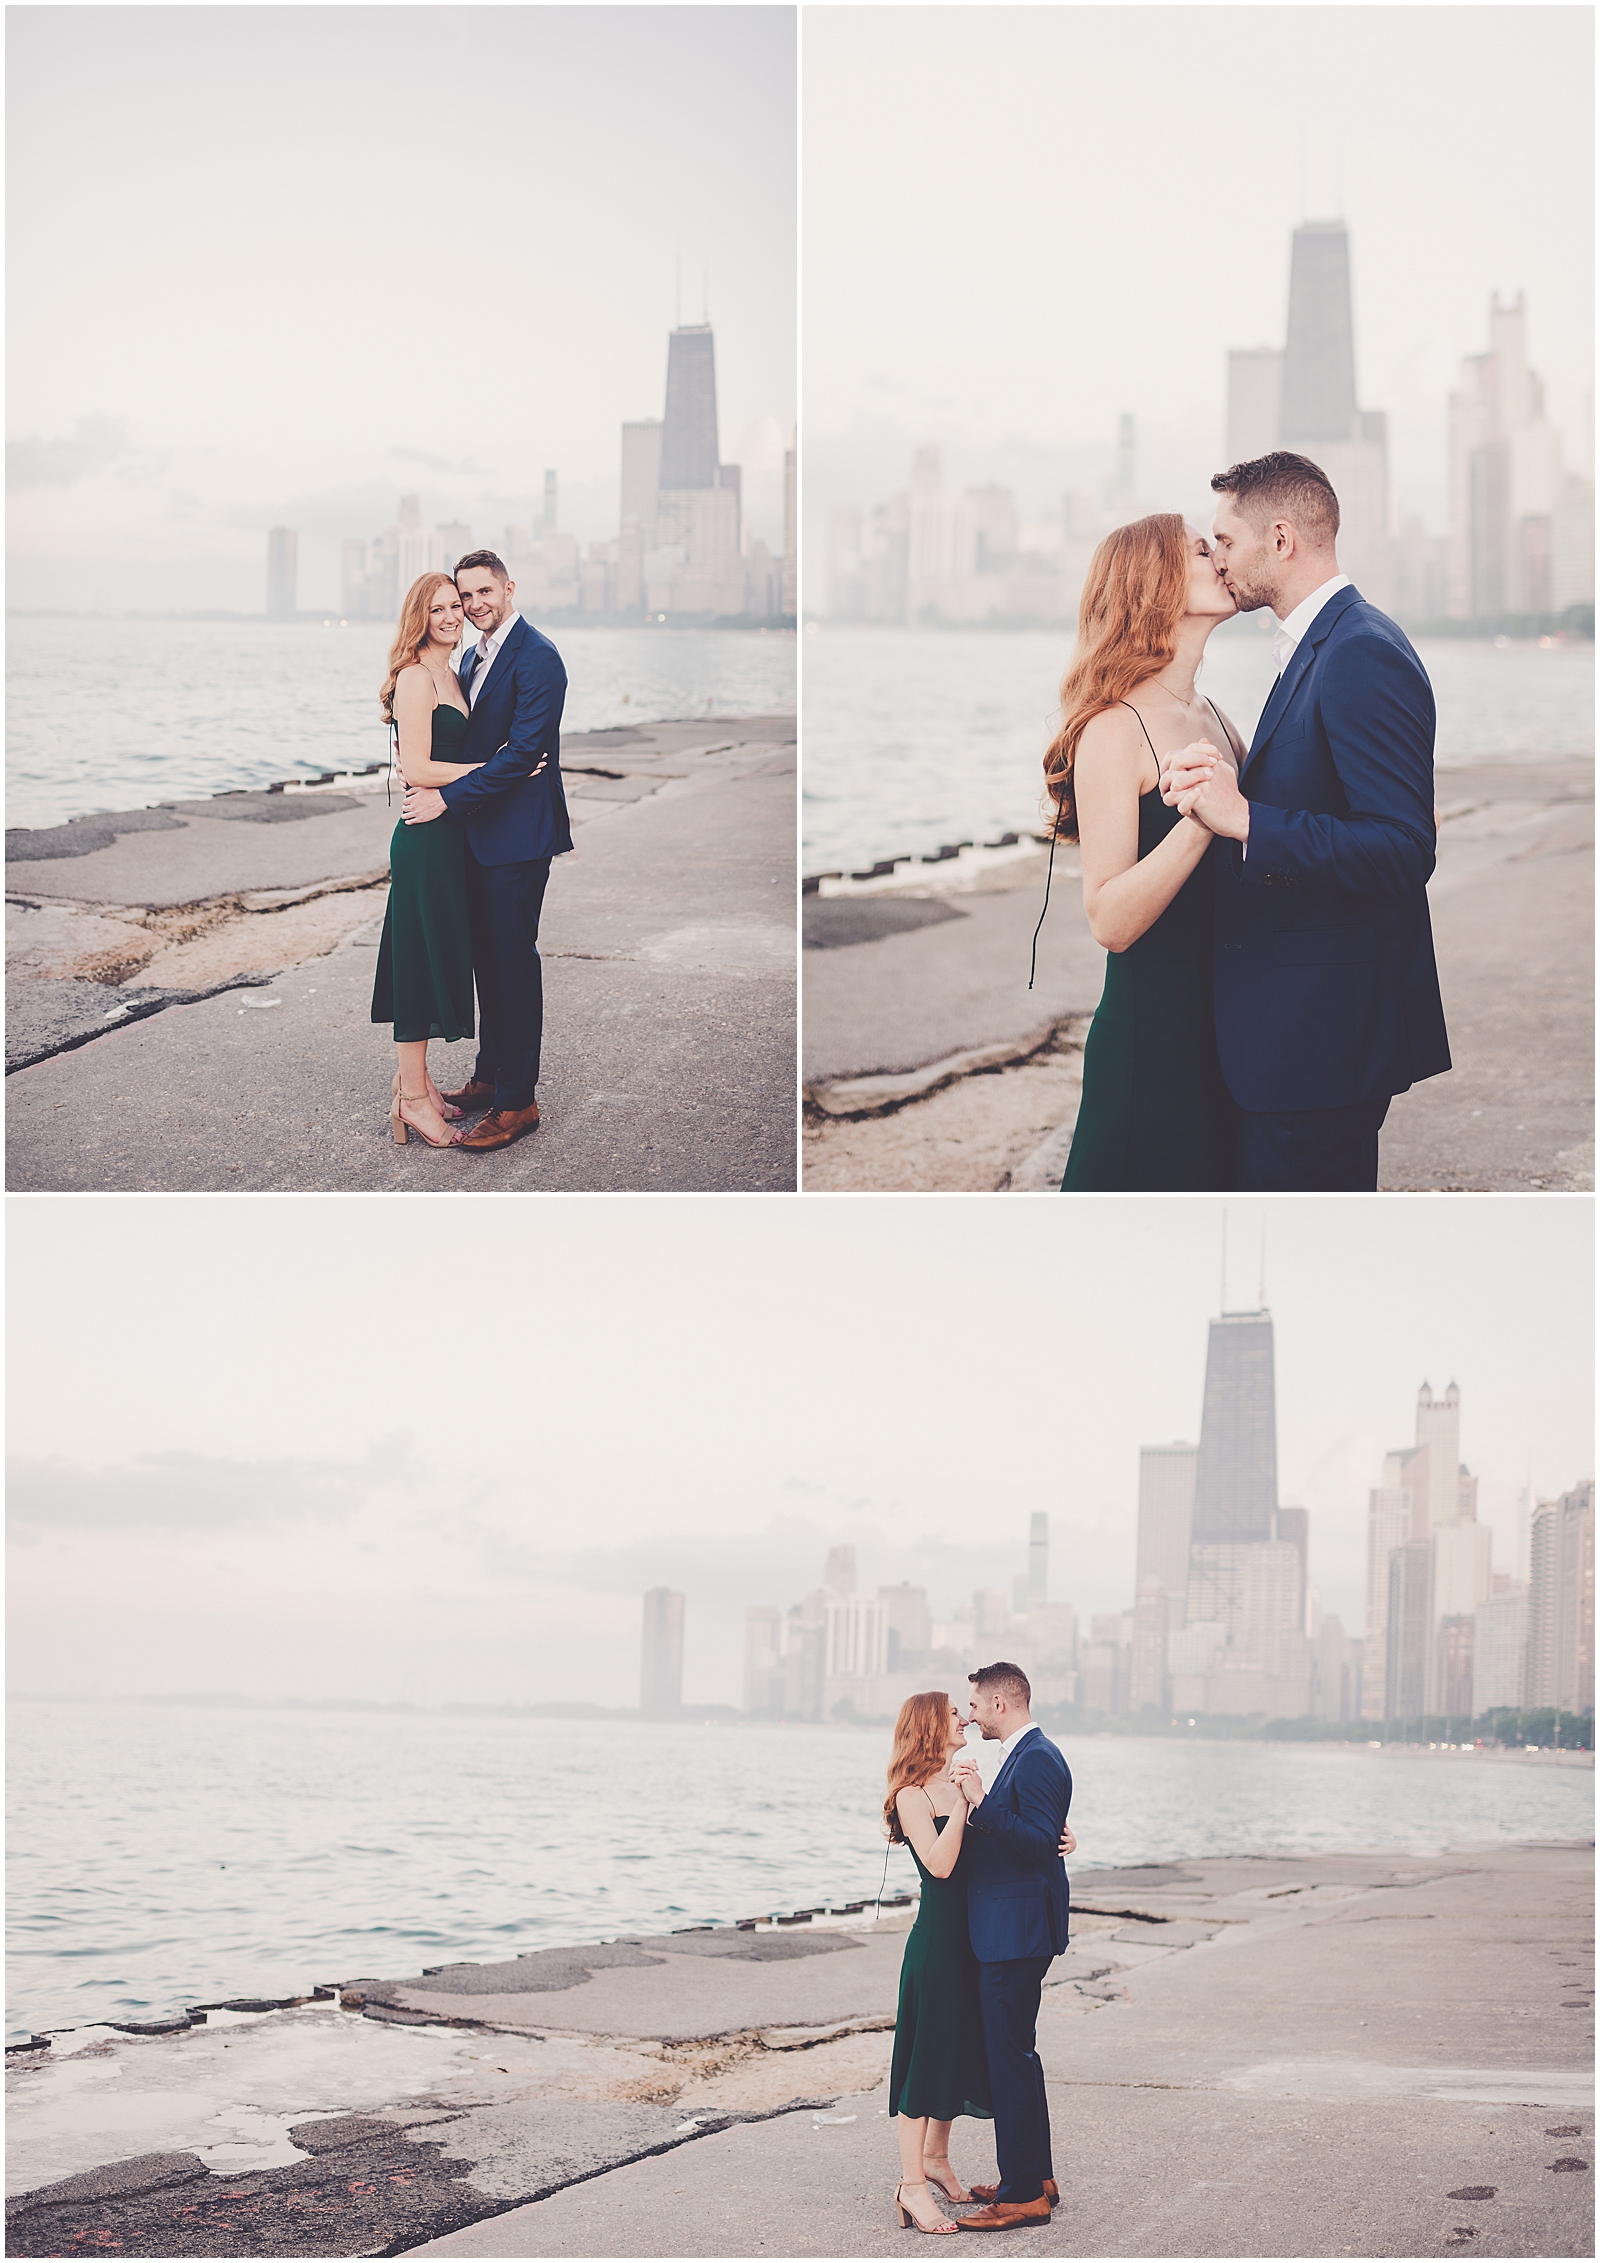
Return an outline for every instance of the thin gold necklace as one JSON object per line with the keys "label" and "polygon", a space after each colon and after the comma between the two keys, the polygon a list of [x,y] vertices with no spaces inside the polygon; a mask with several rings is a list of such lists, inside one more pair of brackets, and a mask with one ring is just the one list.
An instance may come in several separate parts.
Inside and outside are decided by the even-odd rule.
{"label": "thin gold necklace", "polygon": [[1175,692],[1157,675],[1150,680],[1174,699],[1179,705],[1187,710],[1193,699],[1193,689],[1187,698],[1182,697]]}

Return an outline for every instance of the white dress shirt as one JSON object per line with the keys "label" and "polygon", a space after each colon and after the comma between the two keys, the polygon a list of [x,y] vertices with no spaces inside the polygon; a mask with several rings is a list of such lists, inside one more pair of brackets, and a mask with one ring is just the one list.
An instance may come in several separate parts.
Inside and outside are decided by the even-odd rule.
{"label": "white dress shirt", "polygon": [[520,619],[520,615],[514,605],[498,628],[490,633],[485,650],[481,636],[474,648],[480,651],[468,689],[469,705],[475,706],[477,698],[491,666],[506,638]]}
{"label": "white dress shirt", "polygon": [[1326,581],[1304,599],[1278,626],[1274,635],[1273,652],[1276,674],[1281,678],[1296,650],[1320,610],[1339,591],[1350,586],[1350,577],[1339,573]]}
{"label": "white dress shirt", "polygon": [[1015,1749],[1027,1735],[1036,1731],[1039,1725],[1030,1721],[1022,1727],[1012,1732],[1001,1744],[1000,1767],[1004,1768]]}

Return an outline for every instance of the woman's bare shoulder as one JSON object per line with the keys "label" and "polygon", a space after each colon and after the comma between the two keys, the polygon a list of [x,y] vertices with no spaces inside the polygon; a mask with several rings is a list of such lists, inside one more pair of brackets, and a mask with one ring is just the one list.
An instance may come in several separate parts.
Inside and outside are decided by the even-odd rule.
{"label": "woman's bare shoulder", "polygon": [[433,689],[430,673],[426,667],[418,661],[403,666],[397,673],[395,681],[395,694],[397,699],[403,698],[409,703],[431,696]]}
{"label": "woman's bare shoulder", "polygon": [[1101,710],[1085,724],[1079,738],[1076,760],[1081,764],[1086,754],[1094,762],[1114,763],[1142,749],[1145,744],[1136,716],[1125,707],[1119,704]]}

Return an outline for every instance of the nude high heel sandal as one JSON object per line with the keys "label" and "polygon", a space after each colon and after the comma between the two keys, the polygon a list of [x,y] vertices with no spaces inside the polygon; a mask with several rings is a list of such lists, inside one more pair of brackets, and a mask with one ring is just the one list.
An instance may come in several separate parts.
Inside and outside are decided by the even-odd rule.
{"label": "nude high heel sandal", "polygon": [[391,1121],[394,1144],[401,1146],[407,1144],[408,1126],[432,1148],[450,1147],[453,1143],[449,1137],[442,1140],[433,1139],[419,1126],[406,1119],[403,1114],[403,1103],[408,1097],[414,1101],[425,1099],[426,1095],[408,1095],[398,1091],[392,1098]]}
{"label": "nude high heel sandal", "polygon": [[[897,2186],[894,2201],[900,2229],[912,2228],[929,2236],[958,2233],[960,2228],[956,2222],[947,2221],[931,2227],[921,2225],[903,2203],[902,2194],[906,2187],[907,2180],[902,2179]],[[926,2180],[911,2180],[913,2187],[920,2181],[924,2190],[928,2189]]]}

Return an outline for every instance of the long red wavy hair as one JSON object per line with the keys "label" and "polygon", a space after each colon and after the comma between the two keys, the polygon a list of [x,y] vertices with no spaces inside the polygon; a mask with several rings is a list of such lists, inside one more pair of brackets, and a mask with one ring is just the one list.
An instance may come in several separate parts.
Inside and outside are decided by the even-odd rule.
{"label": "long red wavy hair", "polygon": [[385,722],[391,721],[393,695],[399,671],[417,661],[429,634],[431,605],[439,585],[444,584],[455,594],[456,585],[451,574],[436,571],[417,577],[406,594],[389,657],[386,677],[380,692],[380,706]]}
{"label": "long red wavy hair", "polygon": [[948,1754],[950,1700],[947,1692],[916,1693],[903,1703],[896,1721],[892,1752],[887,1773],[887,1791],[883,1811],[887,1836],[893,1844],[905,1843],[896,1805],[898,1791],[911,1785],[922,1786],[944,1770]]}
{"label": "long red wavy hair", "polygon": [[1185,521],[1178,513],[1148,516],[1109,533],[1096,548],[1081,595],[1077,642],[1061,687],[1062,723],[1044,758],[1046,792],[1060,837],[1075,842],[1078,834],[1073,776],[1079,739],[1088,722],[1121,700],[1174,657],[1178,627],[1188,606],[1190,560]]}

